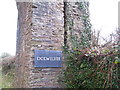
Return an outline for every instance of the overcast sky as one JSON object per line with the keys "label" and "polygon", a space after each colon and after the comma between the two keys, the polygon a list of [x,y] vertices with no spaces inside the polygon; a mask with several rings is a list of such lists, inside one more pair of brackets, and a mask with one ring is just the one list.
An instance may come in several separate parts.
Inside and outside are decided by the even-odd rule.
{"label": "overcast sky", "polygon": [[115,31],[118,26],[118,3],[120,0],[89,0],[90,2],[90,9],[89,7],[90,11],[90,16],[91,22],[93,26],[93,29],[97,30],[95,31],[100,30],[101,32],[101,37],[108,38],[109,38],[109,34],[110,34]]}
{"label": "overcast sky", "polygon": [[[1,0],[0,5],[0,54],[4,52],[7,52],[11,54],[12,55],[16,54],[15,53],[16,47],[16,38],[17,22],[17,10],[15,0]],[[91,22],[93,26],[96,30],[100,30],[102,31],[101,34],[102,36],[107,37],[108,34],[115,30],[116,27],[117,29],[118,21],[118,1],[120,1],[120,0],[89,0],[90,2],[90,14],[91,14],[90,16]]]}
{"label": "overcast sky", "polygon": [[0,54],[3,52],[7,52],[13,55],[15,54],[16,46],[16,38],[17,22],[17,10],[15,0],[1,0],[0,3]]}

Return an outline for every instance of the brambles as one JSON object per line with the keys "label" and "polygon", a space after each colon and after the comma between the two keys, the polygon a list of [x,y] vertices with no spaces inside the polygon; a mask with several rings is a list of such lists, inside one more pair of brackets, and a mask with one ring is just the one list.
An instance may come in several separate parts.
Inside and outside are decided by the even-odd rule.
{"label": "brambles", "polygon": [[64,74],[66,78],[65,82],[69,88],[102,88],[119,88],[118,79],[118,70],[117,72],[118,66],[118,61],[116,64],[116,60],[119,60],[118,55],[118,53],[116,49],[114,48],[112,48],[114,46],[111,46],[111,49],[109,48],[95,48],[93,47],[84,49],[84,50],[81,49],[70,51],[65,52],[67,58],[65,59],[69,60],[67,62],[67,68]]}
{"label": "brambles", "polygon": [[[70,40],[73,47],[70,49],[65,46],[64,51],[64,55],[66,62],[67,69],[64,71],[64,81],[67,87],[70,88],[120,88],[120,77],[119,73],[120,71],[118,65],[119,67],[120,54],[119,50],[119,46],[118,42],[116,42],[120,40],[118,35],[117,40],[114,40],[115,42],[109,42],[111,43],[106,42],[105,44],[101,46],[98,44],[99,36],[92,36],[94,35],[91,30],[91,25],[89,19],[89,12],[85,12],[89,9],[88,8],[84,2],[79,2],[81,3],[76,3],[83,12],[84,13],[82,17],[81,18],[83,19],[85,28],[84,27],[82,32],[81,30],[82,33],[80,33],[81,37],[81,41],[77,41],[76,37],[75,35],[71,35]],[[70,30],[72,34],[74,31],[74,30]]]}

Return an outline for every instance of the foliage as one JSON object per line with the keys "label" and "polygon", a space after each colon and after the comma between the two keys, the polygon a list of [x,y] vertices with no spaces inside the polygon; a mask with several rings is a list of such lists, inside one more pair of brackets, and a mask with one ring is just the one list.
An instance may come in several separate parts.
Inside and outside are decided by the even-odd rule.
{"label": "foliage", "polygon": [[[75,24],[73,18],[69,18],[71,17],[67,18],[67,20],[65,22],[67,26],[66,27],[70,26],[68,27],[70,28],[65,28],[66,30],[64,31],[69,31],[70,36],[68,37],[68,36],[64,38],[70,38],[71,39],[67,42],[72,43],[68,45],[65,43],[65,48],[69,49],[73,48],[73,49],[88,48],[90,47],[91,43],[91,38],[92,40],[91,36],[92,32],[91,31],[91,25],[89,17],[89,12],[88,8],[89,6],[89,2],[88,2],[84,0],[80,0],[79,2],[75,2],[75,4],[77,7],[79,11],[80,9],[81,13],[80,15],[81,21],[83,24],[79,31],[78,30],[77,34],[75,34],[76,32],[74,29]],[[69,4],[68,5],[69,7]],[[78,34],[80,35],[77,35]]]}
{"label": "foliage", "polygon": [[2,73],[2,77],[1,75],[0,78],[2,78],[2,82],[0,86],[3,88],[13,88],[14,76],[15,72],[14,74],[15,70],[13,68],[12,70],[8,70],[10,71],[6,74]]}
{"label": "foliage", "polygon": [[1,59],[11,56],[9,53],[5,52],[1,54],[0,58],[3,58]]}
{"label": "foliage", "polygon": [[15,57],[13,56],[9,57],[7,57],[2,59],[2,69],[0,71],[0,79],[1,83],[0,81],[0,87],[3,88],[13,88],[14,79],[15,73]]}
{"label": "foliage", "polygon": [[13,56],[9,57],[7,57],[2,60],[2,73],[6,74],[11,70],[15,68],[15,57]]}
{"label": "foliage", "polygon": [[[112,43],[107,44],[100,47],[98,44],[93,45],[92,39],[94,39],[90,37],[92,36],[91,25],[89,19],[88,7],[88,3],[82,2],[77,2],[76,5],[80,6],[77,8],[81,9],[82,12],[83,10],[83,15],[81,18],[83,19],[84,25],[85,26],[81,32],[82,32],[81,36],[81,41],[77,41],[77,37],[75,35],[71,35],[70,37],[72,45],[73,43],[71,50],[66,45],[64,48],[64,55],[66,62],[66,66],[67,66],[64,72],[64,81],[67,87],[70,88],[120,88],[120,77],[119,79],[120,75],[119,74],[120,70],[118,67],[120,62],[119,53],[119,49],[118,51],[119,46],[118,44]],[[98,40],[99,39],[95,36],[94,35],[95,39],[93,40]],[[75,31],[71,30],[70,29],[71,33]],[[71,25],[73,26],[72,23]],[[99,41],[95,41],[97,42]]]}
{"label": "foliage", "polygon": [[78,5],[78,9],[80,9],[81,10],[83,14],[81,16],[84,26],[82,30],[81,31],[81,41],[79,45],[80,46],[82,46],[79,48],[84,47],[89,47],[90,46],[91,34],[91,25],[89,17],[89,12],[88,8],[89,6],[89,2],[87,2],[83,0],[84,1],[78,2],[76,2],[76,5]]}
{"label": "foliage", "polygon": [[79,49],[80,50],[66,51],[65,50],[66,59],[68,60],[67,63],[67,67],[65,72],[64,73],[64,74],[66,78],[65,83],[67,84],[68,88],[101,88],[119,88],[119,85],[118,80],[119,82],[118,75],[118,65],[120,62],[119,58],[118,57],[118,52],[116,48],[112,48],[114,47],[112,46],[108,48],[99,48],[95,47],[87,48],[83,50]]}

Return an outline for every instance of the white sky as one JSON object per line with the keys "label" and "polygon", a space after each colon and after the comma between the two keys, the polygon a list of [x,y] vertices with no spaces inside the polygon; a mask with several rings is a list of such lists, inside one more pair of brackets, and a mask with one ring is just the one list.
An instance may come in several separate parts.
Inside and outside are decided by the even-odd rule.
{"label": "white sky", "polygon": [[[1,0],[0,5],[0,14],[1,12],[0,17],[0,54],[4,52],[7,52],[11,54],[12,55],[14,55],[16,51],[15,52],[16,48],[16,38],[17,22],[17,10],[15,0]],[[102,31],[101,34],[104,38],[105,37],[109,34],[114,30],[117,28],[118,24],[118,1],[120,1],[120,0],[89,0],[90,2],[90,14],[91,22],[93,26],[96,30],[100,30]]]}
{"label": "white sky", "polygon": [[17,22],[17,10],[15,0],[1,0],[0,3],[0,54],[4,52],[7,52],[13,55],[15,54],[16,46],[16,38]]}
{"label": "white sky", "polygon": [[90,2],[90,8],[89,6],[90,12],[90,16],[91,22],[93,26],[92,29],[95,29],[96,31],[99,30],[101,31],[100,36],[106,38],[104,39],[109,38],[109,34],[110,34],[115,31],[118,26],[118,3],[120,0],[89,0]]}

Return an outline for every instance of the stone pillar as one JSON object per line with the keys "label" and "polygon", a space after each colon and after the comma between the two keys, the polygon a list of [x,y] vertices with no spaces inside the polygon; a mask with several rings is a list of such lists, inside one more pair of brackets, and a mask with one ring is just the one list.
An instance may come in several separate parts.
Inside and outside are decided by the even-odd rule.
{"label": "stone pillar", "polygon": [[[66,2],[65,5],[65,12],[66,10],[65,15],[65,29],[66,35],[65,33],[66,37],[66,47],[67,45],[69,49],[72,49],[74,47],[75,48],[75,46],[73,44],[73,43],[77,45],[78,44],[73,42],[77,42],[78,40],[78,43],[81,39],[81,35],[80,37],[81,33],[82,29],[83,29],[84,25],[82,21],[82,18],[81,17],[83,13],[79,8],[79,6],[80,5],[76,4],[80,2]],[[74,40],[70,38],[74,38],[75,41],[71,41]]]}
{"label": "stone pillar", "polygon": [[[88,35],[89,37],[90,35],[86,33],[89,33],[90,32],[90,28],[91,28],[89,21],[90,21],[89,18],[89,9],[88,11],[89,2],[87,2],[84,0],[79,0],[79,2],[65,2],[65,7],[64,5],[65,11],[65,42],[66,46],[70,49],[73,49],[73,47],[76,48],[80,48],[83,46],[80,46],[82,41],[83,34],[84,34],[84,38],[86,38],[86,42],[89,42],[90,41]],[[87,41],[88,39],[89,41]]]}
{"label": "stone pillar", "polygon": [[[63,67],[59,68],[39,68],[41,67],[35,68],[34,65],[34,54],[35,56],[34,50],[57,50],[62,51],[62,46],[65,44],[69,46],[71,48],[72,46],[70,42],[70,37],[75,35],[79,38],[75,38],[79,41],[80,41],[80,34],[83,29],[84,26],[83,21],[81,18],[82,13],[83,14],[79,8],[79,4],[78,6],[75,2],[70,2],[66,3],[62,2],[17,2],[18,12],[18,22],[17,39],[17,43],[16,62],[17,69],[16,78],[16,87],[21,88],[57,88],[61,87],[59,82],[58,81],[59,75],[61,75],[61,72],[64,68],[64,58],[62,62],[63,63]],[[71,31],[72,29],[72,33]]]}
{"label": "stone pillar", "polygon": [[55,88],[60,87],[59,83],[58,82],[58,78],[61,72],[62,68],[35,68],[34,65],[34,50],[57,50],[62,51],[62,47],[64,43],[64,19],[63,6],[64,8],[63,2],[20,2],[17,4],[19,14],[18,18],[18,22],[17,41],[17,51],[16,55],[17,57],[16,61],[17,67],[17,75],[16,79],[17,81],[16,86],[20,88]]}
{"label": "stone pillar", "polygon": [[33,9],[32,7],[33,12],[32,17],[32,26],[31,30],[32,32],[31,49],[31,55],[30,64],[29,69],[30,67],[30,72],[29,83],[30,87],[35,88],[40,87],[55,88],[60,87],[60,86],[58,82],[58,78],[61,71],[61,68],[34,68],[33,64],[34,60],[34,50],[57,50],[62,51],[62,47],[64,43],[64,20],[63,7],[63,3],[51,2],[37,2],[33,3]]}

